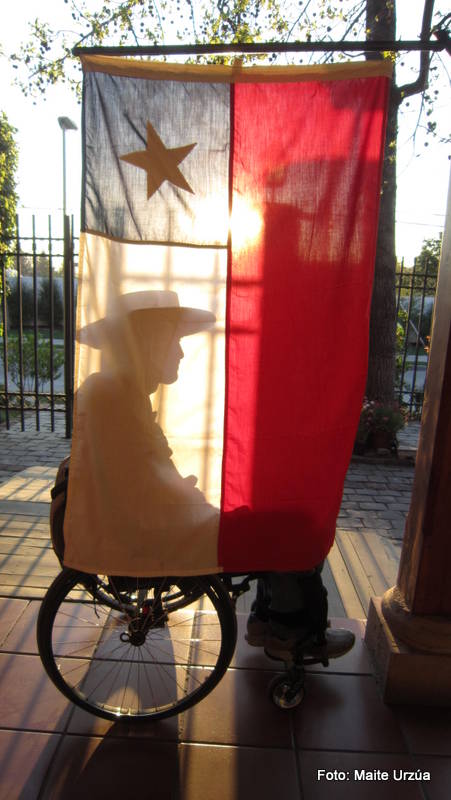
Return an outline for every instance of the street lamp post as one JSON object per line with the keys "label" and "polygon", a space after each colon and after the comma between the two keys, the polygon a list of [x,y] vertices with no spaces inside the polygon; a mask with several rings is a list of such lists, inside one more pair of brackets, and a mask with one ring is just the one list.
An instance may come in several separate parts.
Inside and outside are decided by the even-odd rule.
{"label": "street lamp post", "polygon": [[65,136],[67,130],[77,130],[77,126],[70,118],[63,116],[58,117],[58,122],[63,134],[63,215],[66,216],[66,147]]}
{"label": "street lamp post", "polygon": [[66,158],[65,135],[67,130],[77,130],[76,124],[67,117],[58,117],[58,122],[63,134],[63,226],[64,248],[64,339],[65,361],[64,379],[66,403],[66,438],[70,438],[72,431],[73,385],[73,366],[74,362],[73,353],[74,342],[73,307],[73,266],[71,233],[69,219],[66,214]]}

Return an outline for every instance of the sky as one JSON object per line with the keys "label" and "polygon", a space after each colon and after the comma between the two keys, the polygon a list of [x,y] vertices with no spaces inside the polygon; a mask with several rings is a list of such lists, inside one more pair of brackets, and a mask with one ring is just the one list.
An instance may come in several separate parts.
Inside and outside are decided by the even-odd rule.
{"label": "sky", "polygon": [[[75,228],[79,226],[81,175],[81,142],[80,125],[81,107],[66,86],[48,87],[44,97],[38,98],[35,104],[13,85],[15,72],[5,57],[0,59],[0,109],[5,111],[11,124],[17,128],[16,140],[19,147],[18,187],[20,224],[23,232],[29,231],[31,215],[35,213],[38,233],[46,234],[48,214],[52,214],[56,231],[62,216],[63,179],[62,132],[58,123],[58,116],[68,116],[77,126],[78,130],[66,132],[67,211],[74,214]],[[438,236],[444,225],[451,162],[448,158],[451,148],[431,140],[426,147],[421,130],[413,142],[412,132],[417,116],[419,98],[412,98],[400,119],[398,155],[397,232],[397,255],[410,265],[421,250],[423,239]],[[38,15],[42,19],[51,20],[53,27],[68,27],[67,7],[62,0],[15,0],[13,8],[2,2],[0,13],[0,41],[4,54],[12,53],[27,37],[27,23]],[[421,25],[423,0],[398,0],[398,34],[405,38],[417,38]],[[445,73],[445,89],[441,91],[434,115],[439,119],[449,119],[450,93]],[[398,67],[398,80],[412,81],[410,71],[404,77]],[[451,61],[445,53],[441,57],[451,74]],[[418,63],[419,54],[409,56]]]}

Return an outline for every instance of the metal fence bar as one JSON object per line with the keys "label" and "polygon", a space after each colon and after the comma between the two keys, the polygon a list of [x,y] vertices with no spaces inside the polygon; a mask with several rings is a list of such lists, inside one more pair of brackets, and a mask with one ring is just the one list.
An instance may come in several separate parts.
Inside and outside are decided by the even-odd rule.
{"label": "metal fence bar", "polygon": [[[415,261],[413,268],[407,268],[402,260],[396,276],[397,308],[397,319],[404,327],[404,338],[402,351],[397,353],[401,362],[397,379],[397,390],[399,402],[407,408],[409,415],[417,417],[421,415],[424,393],[424,387],[420,383],[417,387],[417,380],[422,368],[427,365],[427,349],[426,340],[429,333],[423,330],[428,312],[426,302],[428,298],[434,300],[437,283],[437,275],[431,271],[431,262],[427,259],[422,265]],[[432,319],[433,305],[430,309],[429,327]],[[403,299],[407,301],[407,307],[402,303]],[[412,332],[416,338],[412,341]],[[413,352],[409,352],[413,346]],[[423,348],[424,354],[420,353]]]}
{"label": "metal fence bar", "polygon": [[[76,256],[74,244],[75,240],[74,229],[74,218],[72,215],[71,220],[71,284],[72,306],[72,405],[73,403],[74,386],[75,376],[75,344],[76,322],[76,312],[77,294],[75,280],[75,264]],[[77,267],[78,265],[78,253],[77,255]]]}
{"label": "metal fence bar", "polygon": [[[407,317],[405,327],[405,332],[404,347],[402,355],[400,378],[400,385],[399,402],[402,403],[403,395],[403,391],[406,369],[408,346],[408,335],[410,323],[413,292],[413,286],[412,275],[405,273],[405,278],[407,278],[408,286],[410,289],[407,312],[405,309],[401,309],[407,313]],[[407,288],[400,283],[400,296],[404,287]],[[410,398],[409,411],[409,415],[411,412],[411,402],[412,398]],[[399,309],[398,307],[398,318],[399,316]]]}
{"label": "metal fence bar", "polygon": [[72,433],[73,393],[73,346],[74,338],[73,315],[73,249],[70,222],[69,216],[64,215],[64,352],[65,356],[64,365],[64,379],[66,404],[66,438],[70,438]]}
{"label": "metal fence bar", "polygon": [[51,218],[49,214],[48,219],[48,263],[49,285],[49,334],[50,338],[49,347],[50,386],[50,411],[51,431],[54,432],[55,428],[55,409],[54,386],[54,293],[53,270],[52,235]]}
{"label": "metal fence bar", "polygon": [[32,241],[33,263],[33,340],[34,362],[34,376],[35,398],[35,412],[36,430],[40,431],[39,400],[39,358],[38,347],[39,343],[38,332],[38,294],[37,271],[36,233],[35,220],[35,214],[32,217]]}
{"label": "metal fence bar", "polygon": [[20,242],[19,219],[16,215],[16,254],[17,280],[18,330],[18,354],[19,376],[20,407],[21,415],[21,430],[25,431],[24,394],[24,379],[23,356],[23,307],[22,288],[21,273],[20,250]]}
{"label": "metal fence bar", "polygon": [[398,273],[399,277],[399,282],[395,288],[397,288],[396,310],[397,318],[399,315],[401,295],[401,289],[403,280],[404,272],[404,259],[402,258],[400,266],[400,272]]}
{"label": "metal fence bar", "polygon": [[[19,226],[19,217],[14,238],[1,256],[0,267],[3,286],[0,296],[0,312],[3,316],[3,339],[0,355],[3,362],[3,377],[0,381],[0,420],[9,429],[14,422],[24,431],[33,418],[36,430],[42,430],[43,419],[47,419],[50,430],[55,431],[57,414],[65,413],[67,420],[67,435],[71,436],[73,397],[74,332],[74,279],[75,245],[78,240],[73,236],[73,218],[71,224],[66,253],[70,268],[69,275],[71,286],[69,297],[70,340],[67,341],[68,363],[71,374],[68,397],[64,388],[58,390],[57,377],[63,365],[63,351],[56,342],[60,320],[62,298],[60,285],[64,289],[64,278],[59,285],[56,279],[56,267],[64,264],[64,237],[53,232],[51,215],[47,217],[45,235],[38,235],[38,220],[34,214],[30,221],[30,232],[23,236]],[[46,334],[42,334],[41,326],[46,327]]]}
{"label": "metal fence bar", "polygon": [[[426,286],[427,282],[429,262],[427,260],[425,272],[423,276],[423,282],[421,294],[421,299],[416,336],[414,363],[412,382],[412,395],[417,403],[418,398],[417,397],[416,382],[418,366],[420,344],[424,347],[424,342],[421,336],[421,332],[426,291]],[[422,404],[422,397],[421,399],[421,406]]]}
{"label": "metal fence bar", "polygon": [[[410,288],[408,310],[408,315],[406,329],[406,344],[404,354],[404,366],[407,360],[408,346],[408,337],[410,329],[412,322],[413,300],[414,294],[414,276],[412,275],[408,277],[410,277]],[[413,403],[413,394],[414,384],[412,384],[412,390],[410,394],[409,409],[409,415],[412,415]]]}
{"label": "metal fence bar", "polygon": [[8,392],[9,388],[8,377],[8,359],[7,336],[8,331],[7,320],[6,293],[6,281],[5,258],[3,254],[1,254],[1,278],[2,300],[3,335],[3,354],[4,376],[4,382],[5,404],[4,408],[5,412],[5,418],[7,429],[9,429],[10,422],[9,411],[9,397]]}

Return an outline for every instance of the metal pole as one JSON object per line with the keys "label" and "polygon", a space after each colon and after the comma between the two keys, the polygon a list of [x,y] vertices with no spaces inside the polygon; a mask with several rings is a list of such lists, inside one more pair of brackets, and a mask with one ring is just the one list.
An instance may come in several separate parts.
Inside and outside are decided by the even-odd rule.
{"label": "metal pole", "polygon": [[34,370],[35,374],[34,385],[35,415],[36,430],[40,431],[39,396],[39,341],[38,318],[38,287],[37,264],[36,233],[35,215],[33,215],[32,226],[32,253],[33,275],[33,338],[34,360]]}
{"label": "metal pole", "polygon": [[[8,330],[7,307],[6,301],[7,287],[6,281],[5,258],[4,254],[0,254],[1,278],[2,297],[1,299],[3,322],[3,346],[4,384],[5,408],[5,418],[7,431],[10,427],[9,408],[9,396],[8,373],[8,349],[7,345],[8,341]],[[1,421],[1,407],[0,409],[0,423]]]}
{"label": "metal pole", "polygon": [[50,377],[50,407],[51,429],[53,433],[55,429],[55,400],[54,377],[54,338],[55,334],[54,325],[54,288],[52,238],[51,217],[49,214],[48,219],[48,265],[49,287],[49,355]]}
{"label": "metal pole", "polygon": [[62,152],[63,154],[63,219],[66,215],[66,142],[65,138],[66,134],[66,129],[62,128],[63,148]]}
{"label": "metal pole", "polygon": [[73,396],[73,339],[74,335],[73,316],[73,264],[70,222],[69,218],[66,214],[66,149],[65,134],[67,130],[77,130],[77,126],[70,118],[62,116],[57,119],[63,134],[63,226],[64,248],[64,349],[65,353],[64,370],[64,379],[66,407],[65,411],[66,421],[66,438],[71,438],[72,428]]}
{"label": "metal pole", "polygon": [[129,46],[104,47],[100,46],[86,47],[73,47],[72,54],[76,56],[85,55],[123,56],[134,55],[140,56],[145,55],[153,56],[166,55],[192,55],[234,53],[265,53],[308,52],[377,52],[388,51],[392,52],[407,51],[440,51],[449,47],[449,41],[446,34],[437,41],[425,40],[369,41],[365,40],[357,41],[294,42],[288,43],[277,42],[263,43],[205,44],[183,45]]}
{"label": "metal pole", "polygon": [[66,214],[64,217],[64,349],[65,353],[64,370],[64,378],[66,405],[65,416],[66,421],[65,432],[66,438],[71,438],[72,430],[73,396],[73,294],[73,267],[70,222],[69,218]]}
{"label": "metal pole", "polygon": [[16,217],[16,257],[17,279],[17,299],[18,321],[19,375],[20,408],[21,414],[21,430],[25,432],[25,414],[24,381],[23,348],[23,312],[22,293],[21,270],[20,245],[19,220],[18,214]]}
{"label": "metal pole", "polygon": [[63,219],[66,214],[66,146],[65,135],[67,130],[77,130],[77,125],[68,117],[61,116],[57,119],[63,135],[63,150],[62,148],[63,156]]}

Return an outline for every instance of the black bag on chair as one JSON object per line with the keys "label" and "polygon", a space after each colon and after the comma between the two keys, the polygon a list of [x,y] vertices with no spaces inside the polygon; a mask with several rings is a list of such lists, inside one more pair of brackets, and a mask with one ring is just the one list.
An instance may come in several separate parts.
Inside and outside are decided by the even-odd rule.
{"label": "black bag on chair", "polygon": [[64,550],[64,541],[63,528],[67,497],[67,490],[69,473],[70,455],[60,463],[57,473],[54,486],[51,491],[50,520],[50,530],[53,549],[62,567],[63,566]]}

